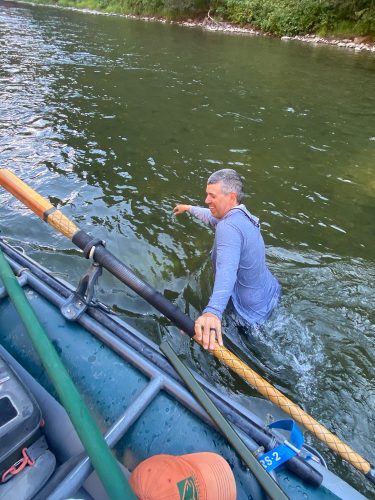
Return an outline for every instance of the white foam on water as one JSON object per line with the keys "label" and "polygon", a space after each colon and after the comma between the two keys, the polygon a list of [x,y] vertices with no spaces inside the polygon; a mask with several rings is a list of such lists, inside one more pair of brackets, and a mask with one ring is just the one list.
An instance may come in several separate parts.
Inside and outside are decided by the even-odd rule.
{"label": "white foam on water", "polygon": [[289,311],[282,302],[264,326],[247,327],[235,320],[233,325],[227,329],[227,335],[241,350],[243,354],[265,371],[273,379],[277,376],[277,381],[287,389],[292,385],[300,395],[312,397],[317,387],[317,380],[316,371],[320,369],[325,359],[323,345],[320,338]]}

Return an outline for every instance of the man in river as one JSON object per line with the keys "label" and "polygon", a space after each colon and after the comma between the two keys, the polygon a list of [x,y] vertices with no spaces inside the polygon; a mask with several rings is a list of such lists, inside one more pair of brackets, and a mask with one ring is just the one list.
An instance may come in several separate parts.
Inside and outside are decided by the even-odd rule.
{"label": "man in river", "polygon": [[277,303],[281,292],[281,288],[277,280],[268,269],[265,260],[265,246],[260,231],[259,219],[252,215],[241,202],[243,195],[243,184],[240,175],[232,169],[222,169],[212,174],[207,181],[206,197],[205,202],[208,208],[179,204],[174,208],[173,213],[177,215],[188,212],[216,230],[211,256],[215,274],[214,288],[211,297],[207,306],[195,322],[195,338],[202,343],[204,348],[214,349],[215,340],[223,346],[221,330],[221,318],[230,299],[237,314],[248,324],[262,324],[266,320]]}

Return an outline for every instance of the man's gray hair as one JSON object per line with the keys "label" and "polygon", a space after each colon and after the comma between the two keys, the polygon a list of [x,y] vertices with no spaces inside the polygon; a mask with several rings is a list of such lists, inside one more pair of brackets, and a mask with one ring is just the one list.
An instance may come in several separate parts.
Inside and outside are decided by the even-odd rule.
{"label": "man's gray hair", "polygon": [[231,169],[222,169],[213,173],[208,179],[207,184],[215,184],[221,182],[222,190],[225,194],[229,194],[231,192],[235,192],[237,197],[237,201],[240,203],[244,195],[243,190],[243,183],[241,177],[235,170]]}

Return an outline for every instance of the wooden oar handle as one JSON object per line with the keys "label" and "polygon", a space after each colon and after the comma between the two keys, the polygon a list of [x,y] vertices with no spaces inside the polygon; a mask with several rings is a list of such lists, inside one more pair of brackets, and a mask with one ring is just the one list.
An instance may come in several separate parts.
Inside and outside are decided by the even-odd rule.
{"label": "wooden oar handle", "polygon": [[26,184],[10,171],[6,169],[0,169],[0,184],[13,195],[29,208],[39,217],[48,223],[64,235],[70,239],[72,239],[74,235],[79,229],[77,226],[51,204],[48,200],[44,198]]}

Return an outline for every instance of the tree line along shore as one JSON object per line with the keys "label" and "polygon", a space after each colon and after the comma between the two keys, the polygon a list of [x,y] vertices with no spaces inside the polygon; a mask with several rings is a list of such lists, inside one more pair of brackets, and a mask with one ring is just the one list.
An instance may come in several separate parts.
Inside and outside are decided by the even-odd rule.
{"label": "tree line along shore", "polygon": [[205,20],[213,24],[228,23],[244,28],[260,31],[280,36],[292,36],[310,34],[314,34],[320,37],[330,37],[350,39],[358,38],[359,43],[375,43],[375,0],[33,0],[33,3],[39,3],[95,10],[110,13],[130,14],[140,16],[158,17],[176,21],[187,21],[201,23]]}

